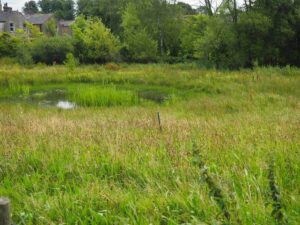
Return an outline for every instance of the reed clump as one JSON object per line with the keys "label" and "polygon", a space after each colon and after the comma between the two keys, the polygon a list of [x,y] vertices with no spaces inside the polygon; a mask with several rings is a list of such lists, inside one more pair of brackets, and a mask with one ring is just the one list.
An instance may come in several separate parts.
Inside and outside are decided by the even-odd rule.
{"label": "reed clump", "polygon": [[91,86],[76,86],[78,87],[69,89],[70,99],[80,106],[95,107],[101,107],[124,106],[129,106],[138,104],[139,100],[137,94],[131,91],[125,90],[119,90],[113,86],[104,87],[99,86],[95,87]]}

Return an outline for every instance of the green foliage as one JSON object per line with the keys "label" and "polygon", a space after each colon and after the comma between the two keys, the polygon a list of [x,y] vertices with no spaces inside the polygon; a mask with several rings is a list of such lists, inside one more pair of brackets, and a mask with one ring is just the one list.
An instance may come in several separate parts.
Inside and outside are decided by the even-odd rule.
{"label": "green foliage", "polygon": [[82,17],[78,17],[72,27],[73,31],[73,34],[75,45],[76,54],[82,62],[98,63],[105,62],[117,59],[119,52],[120,44],[117,38],[113,36],[109,29],[105,27],[103,23],[99,19],[95,18],[91,19],[87,19],[87,20]]}
{"label": "green foliage", "polygon": [[16,53],[16,57],[18,61],[21,65],[31,65],[33,64],[33,60],[29,45],[27,44],[21,44]]}
{"label": "green foliage", "polygon": [[77,59],[76,59],[72,53],[68,53],[66,57],[66,59],[64,63],[69,69],[71,71],[73,71],[79,63]]}
{"label": "green foliage", "polygon": [[196,44],[199,38],[203,36],[207,26],[209,19],[209,17],[205,15],[201,14],[192,16],[187,17],[184,21],[184,24],[182,30],[180,34],[181,46],[181,55],[185,57],[186,58],[194,58],[196,49]]}
{"label": "green foliage", "polygon": [[56,17],[56,18],[60,19],[69,20],[73,20],[75,15],[75,4],[74,0],[39,0],[38,3],[39,7],[40,6],[42,13],[54,13]]}
{"label": "green foliage", "polygon": [[19,39],[17,37],[13,36],[8,33],[0,33],[0,57],[12,57],[16,56],[16,52],[20,43]]}
{"label": "green foliage", "polygon": [[197,14],[197,10],[196,10],[190,5],[186,3],[182,2],[178,2],[177,4],[182,10],[184,15],[193,15]]}
{"label": "green foliage", "polygon": [[25,24],[27,31],[28,38],[33,38],[31,39],[39,38],[43,36],[43,34],[44,33],[40,32],[39,28],[30,23],[26,21]]}
{"label": "green foliage", "polygon": [[249,12],[246,14],[242,14],[238,22],[237,27],[237,31],[239,35],[240,42],[240,46],[244,55],[246,60],[245,65],[250,67],[254,66],[254,62],[256,62],[260,65],[263,65],[264,60],[268,53],[265,48],[268,43],[268,34],[271,27],[271,21],[265,16],[259,13],[255,12]]}
{"label": "green foliage", "polygon": [[127,0],[79,0],[77,1],[78,9],[78,15],[83,15],[87,17],[96,17],[101,18],[101,19],[105,26],[109,28],[114,34],[119,35],[120,35],[121,31],[121,26],[122,11],[125,6],[129,1]]}
{"label": "green foliage", "polygon": [[139,18],[138,17],[138,13],[136,8],[134,4],[128,4],[123,16],[122,26],[124,30],[124,37],[125,51],[126,55],[125,56],[126,58],[134,61],[145,62],[154,61],[157,56],[157,42],[151,38],[147,31],[143,26]]}
{"label": "green foliage", "polygon": [[[121,59],[125,61],[144,62],[159,61],[169,63],[184,62],[193,60],[200,64],[221,69],[235,69],[269,65],[278,66],[300,66],[300,49],[299,44],[300,22],[300,2],[291,0],[259,0],[253,1],[245,0],[243,5],[239,5],[237,0],[218,1],[214,0],[200,1],[204,3],[196,10],[188,4],[176,1],[156,0],[78,0],[77,15],[81,15],[74,25],[74,38],[75,56],[83,63],[101,63],[109,61],[117,61]],[[13,42],[20,40],[27,43],[34,39],[39,39],[42,35],[34,25],[27,24],[29,37],[25,38],[26,32],[16,32],[16,39],[2,36],[0,40],[0,52],[7,52],[0,55],[14,57],[16,52],[21,52],[23,46],[17,47]],[[54,13],[57,18],[69,20],[74,19],[75,12],[73,0],[40,0],[38,3],[43,13]],[[56,36],[56,24],[52,21],[47,25],[46,34],[50,36]],[[28,1],[23,9],[29,13],[36,12],[36,4],[32,1]],[[122,58],[118,56],[120,51]]]}
{"label": "green foliage", "polygon": [[37,1],[31,0],[27,2],[26,1],[23,8],[23,12],[26,14],[30,14],[28,15],[34,14],[39,12],[38,5],[36,2]]}
{"label": "green foliage", "polygon": [[49,64],[62,64],[66,59],[66,57],[68,53],[72,53],[74,49],[72,43],[71,44],[72,39],[68,37],[43,37],[37,39],[33,41],[31,48],[31,52],[33,60],[37,63],[39,62]]}
{"label": "green foliage", "polygon": [[299,14],[300,4],[299,0],[295,1],[291,0],[272,0],[268,2],[264,0],[257,0],[252,10],[260,13],[268,18],[271,22],[271,26],[268,33],[266,44],[264,45],[265,51],[267,54],[264,59],[264,64],[281,65],[292,64],[300,66],[299,58],[300,54],[300,50],[298,42],[299,34],[299,20],[300,22]]}
{"label": "green foliage", "polygon": [[240,59],[237,56],[236,47],[237,43],[237,39],[236,34],[232,26],[220,18],[216,17],[210,19],[208,23],[203,36],[197,40],[195,44],[196,48],[195,57],[199,58],[201,61],[205,62],[209,65],[214,66],[219,69],[220,68],[234,68],[238,67]]}
{"label": "green foliage", "polygon": [[[146,0],[141,1],[131,0],[128,4],[123,14],[123,23],[122,23],[124,30],[125,42],[131,42],[131,45],[136,44],[131,40],[136,39],[138,43],[133,47],[140,51],[143,49],[139,46],[142,41],[149,41],[149,47],[146,52],[154,53],[154,40],[156,43],[158,52],[161,58],[178,57],[180,50],[180,40],[179,35],[182,28],[182,14],[183,16],[182,9],[178,4],[170,4],[165,1],[156,0],[144,1]],[[132,33],[130,35],[130,29],[132,29]],[[145,55],[145,50],[141,53]],[[139,23],[137,27],[135,23]]]}
{"label": "green foliage", "polygon": [[54,18],[50,19],[50,20],[46,22],[45,27],[45,32],[48,36],[52,36],[52,37],[56,35],[57,33],[57,23],[55,19]]}

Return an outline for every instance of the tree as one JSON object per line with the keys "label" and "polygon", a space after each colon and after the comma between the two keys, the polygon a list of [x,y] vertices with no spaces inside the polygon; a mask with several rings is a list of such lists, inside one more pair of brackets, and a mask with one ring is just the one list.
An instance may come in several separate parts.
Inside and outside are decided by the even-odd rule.
{"label": "tree", "polygon": [[126,57],[135,61],[146,62],[155,60],[157,56],[157,42],[153,39],[151,37],[143,26],[139,18],[138,17],[138,13],[137,9],[135,5],[131,3],[132,4],[128,4],[123,16],[122,28],[124,29],[124,33],[125,51],[128,56]]}
{"label": "tree", "polygon": [[207,15],[212,16],[218,12],[220,7],[222,6],[225,0],[200,0],[199,3],[200,3],[200,7],[198,9],[199,12]]}
{"label": "tree", "polygon": [[73,20],[75,16],[75,5],[74,0],[39,0],[38,4],[41,9],[41,12],[44,13],[54,13],[57,18],[60,19],[69,20]]}
{"label": "tree", "polygon": [[37,1],[30,0],[32,1],[25,2],[23,9],[23,12],[28,15],[34,14],[39,12],[38,5],[36,2]]}
{"label": "tree", "polygon": [[122,13],[126,6],[126,3],[128,3],[128,0],[78,0],[77,5],[78,5],[77,14],[86,16],[87,17],[96,17],[101,18],[102,21],[105,25],[107,27],[115,34],[119,34],[121,33],[121,29]]}
{"label": "tree", "polygon": [[193,9],[192,6],[186,3],[180,2],[178,2],[177,5],[183,10],[183,14],[186,15],[193,15],[197,14],[197,10]]}
{"label": "tree", "polygon": [[118,55],[120,47],[120,44],[117,38],[115,38],[108,28],[106,28],[99,18],[84,19],[84,17],[80,16],[76,20],[72,27],[76,55],[80,60],[82,62],[101,63],[116,59]]}
{"label": "tree", "polygon": [[144,9],[142,10],[138,10],[138,17],[142,25],[147,31],[151,35],[152,39],[156,40],[160,56],[163,57],[175,57],[179,55],[180,49],[180,39],[179,35],[182,28],[183,22],[182,17],[183,19],[182,9],[176,4],[172,4],[165,0],[131,0],[132,4],[135,4],[138,9]]}
{"label": "tree", "polygon": [[192,16],[190,16],[185,18],[184,20],[184,24],[180,34],[181,50],[181,54],[184,58],[188,58],[190,59],[194,58],[195,54],[195,47],[198,39],[202,37],[203,36],[207,26],[209,19],[210,18],[206,15],[200,14]]}
{"label": "tree", "polygon": [[242,58],[239,57],[239,52],[236,48],[236,42],[237,40],[235,31],[233,26],[221,17],[214,17],[210,19],[204,32],[204,35],[198,39],[195,45],[195,56],[203,62],[210,66],[214,66],[218,69],[222,68],[226,68],[230,69],[239,68],[243,63]]}
{"label": "tree", "polygon": [[266,44],[264,47],[265,51],[268,53],[265,57],[264,63],[272,65],[284,65],[289,64],[300,65],[299,58],[299,28],[297,24],[299,24],[299,20],[300,0],[256,0],[253,4],[251,10],[263,14],[271,20],[272,25],[269,31]]}
{"label": "tree", "polygon": [[245,13],[242,13],[238,22],[237,29],[237,33],[239,34],[240,46],[240,51],[244,54],[245,62],[245,67],[253,67],[255,62],[259,64],[259,65],[263,65],[266,57],[268,54],[268,50],[266,47],[269,41],[268,38],[269,33],[272,26],[272,22],[269,18],[262,14],[257,12],[249,12]]}

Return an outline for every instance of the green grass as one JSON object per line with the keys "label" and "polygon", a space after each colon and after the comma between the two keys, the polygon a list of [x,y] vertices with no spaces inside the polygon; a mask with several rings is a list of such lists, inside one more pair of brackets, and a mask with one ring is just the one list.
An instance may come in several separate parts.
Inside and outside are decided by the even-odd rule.
{"label": "green grass", "polygon": [[82,106],[108,107],[115,106],[127,106],[134,105],[138,103],[138,96],[134,92],[122,90],[117,90],[115,86],[109,87],[105,87],[97,86],[99,87],[84,86],[82,85],[75,88],[70,88],[69,93],[70,99],[79,105]]}
{"label": "green grass", "polygon": [[[7,100],[0,104],[0,195],[11,198],[13,220],[18,224],[171,224],[269,224],[274,225],[286,223],[296,225],[300,223],[300,70],[293,68],[258,68],[254,70],[230,71],[199,70],[195,65],[121,65],[118,71],[112,71],[100,66],[84,66],[76,69],[71,73],[63,66],[26,68],[15,66],[0,67],[0,95]],[[43,91],[58,89],[68,90],[68,97],[82,106],[65,112],[55,108],[44,108],[33,105],[8,103],[11,97],[20,95],[22,88],[17,88],[8,95],[4,95],[10,82],[28,88],[30,94]],[[138,98],[141,93],[159,99],[163,96],[171,96],[169,101],[163,104],[156,100],[149,104],[142,104]],[[159,130],[156,117],[158,110],[161,115],[163,131]]]}
{"label": "green grass", "polygon": [[0,92],[0,97],[5,98],[21,97],[25,97],[29,95],[30,91],[30,86],[24,84],[20,84],[12,82],[7,85],[8,86],[3,86],[1,91]]}

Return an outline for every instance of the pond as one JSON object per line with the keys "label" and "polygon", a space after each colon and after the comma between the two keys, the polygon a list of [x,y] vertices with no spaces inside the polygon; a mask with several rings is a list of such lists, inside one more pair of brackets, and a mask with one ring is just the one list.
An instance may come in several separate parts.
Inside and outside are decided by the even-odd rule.
{"label": "pond", "polygon": [[78,107],[93,106],[126,106],[149,103],[162,104],[172,99],[172,95],[159,90],[151,89],[136,90],[132,91],[128,90],[121,90],[114,87],[90,86],[77,85],[68,89],[60,88],[50,88],[43,90],[30,90],[25,93],[15,93],[10,96],[0,98],[0,103],[19,103],[33,105],[45,108],[57,108],[65,110],[70,110]]}

